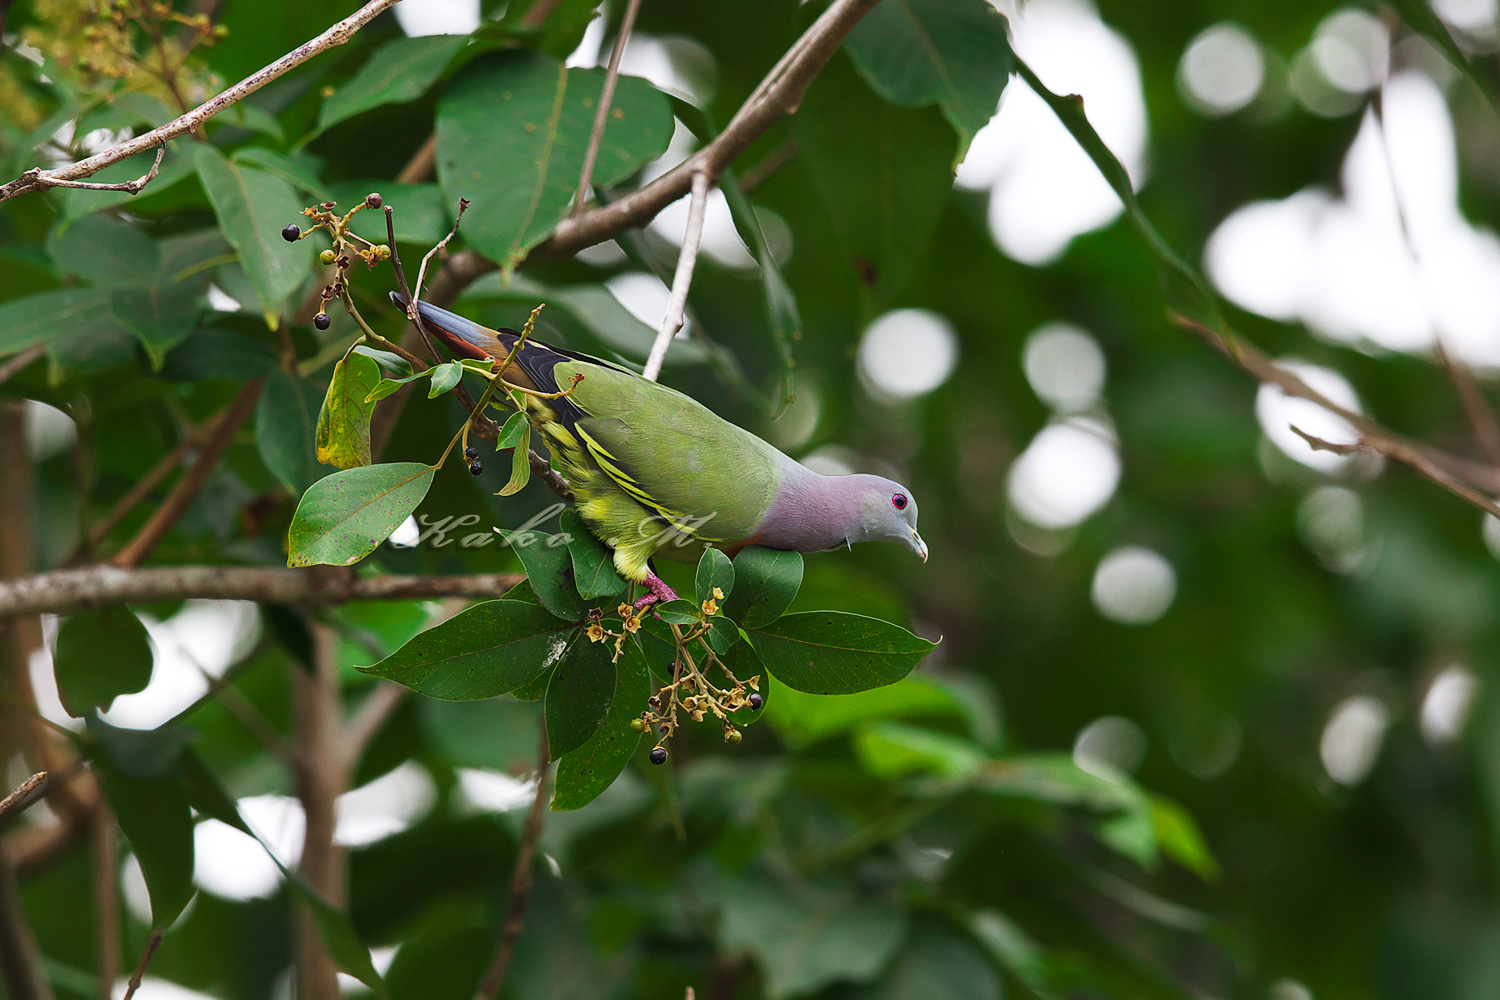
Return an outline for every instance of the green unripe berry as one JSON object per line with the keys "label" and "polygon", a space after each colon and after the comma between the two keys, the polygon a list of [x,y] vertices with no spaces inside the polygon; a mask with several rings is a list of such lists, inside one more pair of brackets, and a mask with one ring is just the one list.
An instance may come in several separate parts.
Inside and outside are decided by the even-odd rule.
{"label": "green unripe berry", "polygon": [[333,264],[337,256],[335,251],[330,248],[322,251],[319,256],[320,262],[325,265],[329,265]]}

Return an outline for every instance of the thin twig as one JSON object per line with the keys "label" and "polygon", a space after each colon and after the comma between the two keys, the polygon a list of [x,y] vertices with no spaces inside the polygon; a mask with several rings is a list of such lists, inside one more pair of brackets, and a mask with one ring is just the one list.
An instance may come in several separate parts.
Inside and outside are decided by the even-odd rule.
{"label": "thin twig", "polygon": [[1314,450],[1327,451],[1340,455],[1367,453],[1382,455],[1392,458],[1410,467],[1426,478],[1479,509],[1500,518],[1500,505],[1450,474],[1430,460],[1421,450],[1406,443],[1378,436],[1366,435],[1349,444],[1334,443],[1310,435],[1294,425],[1290,429],[1305,440]]}
{"label": "thin twig", "polygon": [[[417,184],[423,182],[434,170],[436,159],[436,133],[432,132],[414,153],[396,177],[396,182],[404,184]],[[395,246],[393,237],[390,245]]]}
{"label": "thin twig", "polygon": [[21,901],[17,873],[5,848],[0,845],[0,980],[11,1000],[53,1000],[53,992],[42,966],[41,955]]}
{"label": "thin twig", "polygon": [[701,241],[710,176],[705,172],[699,172],[692,177],[691,196],[684,238],[675,273],[668,306],[644,368],[643,377],[653,382],[658,378],[672,340],[683,326],[685,309]]}
{"label": "thin twig", "polygon": [[111,1000],[114,985],[119,975],[119,957],[121,945],[119,894],[119,848],[118,831],[113,813],[102,799],[94,810],[91,829],[93,850],[93,908],[95,928],[96,974],[96,995],[99,1000]]}
{"label": "thin twig", "polygon": [[1478,381],[1471,368],[1448,352],[1440,336],[1436,341],[1437,354],[1446,371],[1475,434],[1476,439],[1490,464],[1500,469],[1500,426],[1493,411],[1484,398]]}
{"label": "thin twig", "polygon": [[346,769],[351,770],[357,765],[368,745],[381,730],[404,701],[409,689],[392,682],[381,681],[359,706],[345,724],[342,739],[342,748]]}
{"label": "thin twig", "polygon": [[48,779],[48,772],[42,771],[34,774],[23,782],[13,791],[0,801],[0,822],[11,810],[16,810],[18,814],[29,805],[32,795],[42,789]]}
{"label": "thin twig", "polygon": [[618,79],[620,62],[638,13],[641,0],[628,0],[611,54],[583,161],[573,212],[575,216],[581,214],[585,209],[597,156],[607,124]]}
{"label": "thin twig", "polygon": [[420,266],[416,284],[412,290],[412,296],[408,298],[408,307],[409,313],[415,309],[414,298],[420,296],[424,285],[426,272],[430,259],[438,252],[445,249],[450,241],[456,236],[460,228],[462,216],[470,204],[468,200],[461,198],[454,225],[448,234],[426,253],[423,258]]}
{"label": "thin twig", "polygon": [[4,383],[43,355],[46,349],[46,344],[38,344],[12,357],[0,365],[0,384]]}
{"label": "thin twig", "polygon": [[65,183],[93,175],[105,167],[193,131],[213,116],[318,54],[345,42],[363,26],[394,4],[398,0],[372,0],[358,11],[313,39],[185,114],[164,125],[86,159],[51,170],[36,168],[26,171],[14,180],[0,187],[0,202],[23,194],[60,186],[77,186]]}
{"label": "thin twig", "polygon": [[476,574],[441,576],[379,576],[355,578],[346,574],[325,574],[312,569],[221,566],[184,566],[131,568],[103,565],[85,568],[60,570],[0,580],[0,617],[46,613],[62,614],[119,603],[144,603],[195,598],[322,606],[365,600],[412,600],[457,597],[477,600],[498,598],[525,578],[520,574]]}
{"label": "thin twig", "polygon": [[202,451],[162,504],[132,540],[113,557],[112,564],[121,567],[134,567],[144,561],[196,499],[239,429],[254,411],[265,379],[261,377],[252,380],[243,387],[223,416],[216,423]]}
{"label": "thin twig", "polygon": [[749,194],[773,174],[795,158],[800,151],[800,145],[795,137],[791,137],[744,172],[739,179],[739,187],[742,193]]}
{"label": "thin twig", "polygon": [[[337,798],[347,787],[348,772],[338,746],[342,728],[336,653],[338,638],[329,627],[314,625],[315,653],[311,671],[295,665],[288,668],[291,677],[295,723],[296,794],[303,807],[306,822],[299,872],[309,885],[335,906],[343,905],[348,884],[342,850],[334,843]],[[296,995],[303,1000],[338,1000],[337,970],[307,906],[297,907],[295,945]]]}
{"label": "thin twig", "polygon": [[533,883],[532,868],[536,847],[545,823],[545,807],[548,789],[548,768],[550,756],[545,721],[539,723],[539,751],[536,793],[524,824],[511,882],[511,895],[495,957],[476,993],[475,1000],[494,1000],[499,994],[507,968],[524,927],[524,920]]}
{"label": "thin twig", "polygon": [[129,981],[127,989],[124,995],[124,1000],[131,1000],[136,992],[140,988],[141,982],[152,958],[162,943],[164,932],[160,930],[152,931],[148,939],[145,949]]}
{"label": "thin twig", "polygon": [[45,186],[49,188],[63,188],[102,191],[123,191],[133,195],[138,193],[156,177],[167,147],[163,144],[159,147],[154,161],[151,167],[146,173],[131,181],[116,183],[99,183],[54,179],[46,179]]}

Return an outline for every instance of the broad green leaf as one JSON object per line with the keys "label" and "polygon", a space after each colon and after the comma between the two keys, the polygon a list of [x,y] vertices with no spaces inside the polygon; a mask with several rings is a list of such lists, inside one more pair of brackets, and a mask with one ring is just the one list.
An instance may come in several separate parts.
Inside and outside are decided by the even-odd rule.
{"label": "broad green leaf", "polygon": [[983,751],[966,739],[896,722],[879,722],[860,727],[853,740],[857,756],[866,771],[883,779],[898,778],[917,773],[928,774],[943,778],[962,779],[977,773],[986,761]]}
{"label": "broad green leaf", "polygon": [[615,696],[617,667],[611,660],[613,653],[613,639],[600,642],[591,641],[581,628],[573,634],[548,686],[544,708],[550,757],[555,760],[583,746],[604,724]]}
{"label": "broad green leaf", "polygon": [[[470,64],[449,84],[439,105],[437,121],[439,179],[450,201],[468,197],[472,205],[464,218],[464,236],[471,245],[499,263],[507,275],[564,217],[575,192],[604,76],[603,69],[566,69],[562,63],[531,51],[494,52]],[[665,150],[673,130],[672,115],[665,97],[640,78],[620,77],[608,125],[595,168],[594,183],[602,187],[616,184]]]}
{"label": "broad green leaf", "polygon": [[329,196],[327,188],[317,176],[317,165],[319,161],[308,162],[311,158],[304,154],[294,157],[285,156],[263,147],[251,146],[236,151],[231,158],[233,164],[251,166],[283,179],[295,189],[320,200],[326,200]]}
{"label": "broad green leaf", "polygon": [[378,48],[353,77],[325,100],[320,111],[315,134],[355,115],[388,103],[405,103],[421,97],[437,80],[452,58],[468,40],[468,35],[428,35],[398,38]]}
{"label": "broad green leaf", "polygon": [[391,463],[349,469],[319,480],[303,494],[289,530],[288,566],[350,565],[365,557],[394,532],[425,498],[436,469],[421,463]]}
{"label": "broad green leaf", "polygon": [[417,635],[391,655],[371,666],[359,668],[361,672],[391,679],[429,697],[457,701],[489,698],[521,687],[558,662],[566,649],[572,622],[563,621],[537,605],[505,599],[481,603]]}
{"label": "broad green leaf", "polygon": [[434,367],[431,371],[430,385],[428,392],[428,398],[434,398],[449,391],[458,384],[462,377],[464,367],[456,361],[451,361]]}
{"label": "broad green leaf", "polygon": [[551,808],[556,811],[578,809],[592,801],[615,781],[637,748],[642,736],[631,729],[631,722],[641,716],[651,692],[649,674],[643,653],[636,641],[627,641],[617,666],[617,681],[609,713],[604,722],[587,741],[576,749],[563,755],[558,762]]}
{"label": "broad green leaf", "polygon": [[369,947],[360,939],[347,913],[331,904],[315,889],[304,881],[298,874],[282,867],[289,890],[307,907],[320,937],[329,956],[339,968],[367,986],[381,997],[386,996],[386,988],[383,980],[374,966]]}
{"label": "broad green leaf", "polygon": [[286,180],[256,168],[230,162],[210,144],[200,144],[194,154],[194,164],[226,238],[238,253],[242,267],[249,278],[268,325],[278,327],[282,307],[307,277],[314,249],[311,241],[305,240],[289,245],[279,234],[286,225],[302,221],[302,206],[292,186]]}
{"label": "broad green leaf", "polygon": [[0,355],[23,351],[39,343],[62,346],[65,337],[90,336],[96,331],[120,328],[111,311],[111,298],[108,290],[89,288],[53,290],[0,303]]}
{"label": "broad green leaf", "polygon": [[153,930],[165,930],[178,918],[193,895],[194,840],[192,815],[188,792],[181,780],[175,777],[144,779],[132,776],[113,763],[106,754],[94,755],[94,766],[114,816],[138,860],[150,897]]}
{"label": "broad green leaf", "polygon": [[513,448],[522,442],[525,437],[529,422],[524,412],[518,411],[513,413],[508,417],[497,436],[496,451]]}
{"label": "broad green leaf", "polygon": [[723,915],[718,943],[726,953],[749,952],[760,967],[766,994],[772,1000],[790,996],[811,994],[835,982],[849,980],[860,982],[875,979],[900,944],[906,927],[902,910],[893,903],[881,901],[858,901],[845,891],[806,885],[778,885],[769,877],[739,877],[726,884],[720,894]]}
{"label": "broad green leaf", "polygon": [[238,332],[217,327],[199,327],[166,355],[160,374],[163,378],[190,383],[202,379],[225,379],[244,380],[268,373],[280,363],[274,348],[267,343]]}
{"label": "broad green leaf", "polygon": [[216,819],[253,836],[252,831],[240,815],[236,803],[218,777],[195,748],[188,746],[182,750],[179,762],[179,770],[192,807],[201,814]]}
{"label": "broad green leaf", "polygon": [[1005,19],[986,0],[891,0],[872,9],[851,32],[845,44],[857,68],[876,91],[893,104],[914,108],[937,102],[961,139],[955,163],[962,158],[972,136],[992,118],[1012,68]]}
{"label": "broad green leaf", "polygon": [[373,403],[391,395],[407,384],[425,379],[431,378],[436,368],[426,368],[419,372],[395,378],[384,377],[370,390],[365,399],[365,403]]}
{"label": "broad green leaf", "polygon": [[703,637],[715,654],[721,657],[727,655],[731,647],[738,643],[740,636],[739,630],[735,622],[725,616],[721,613],[708,620],[708,630]]}
{"label": "broad green leaf", "polygon": [[65,620],[58,632],[53,660],[59,695],[64,708],[74,717],[85,717],[94,707],[106,712],[117,696],[142,691],[150,681],[153,664],[153,653],[146,629],[137,617],[122,603],[80,612]]}
{"label": "broad green leaf", "polygon": [[357,344],[352,350],[356,353],[369,358],[376,362],[382,372],[388,372],[395,376],[402,377],[412,375],[411,365],[404,359],[398,355],[361,344]]}
{"label": "broad green leaf", "polygon": [[381,380],[380,367],[373,359],[352,351],[339,361],[335,367],[316,426],[316,457],[319,462],[345,469],[366,465],[371,462],[370,421],[374,406],[368,397]]}
{"label": "broad green leaf", "polygon": [[181,760],[184,749],[195,739],[196,733],[185,726],[169,723],[148,730],[123,728],[110,725],[94,712],[85,717],[86,730],[98,743],[90,752],[101,751],[113,765],[130,777],[143,780],[151,780],[180,777]]}
{"label": "broad green leaf", "polygon": [[321,476],[317,458],[318,401],[322,389],[310,381],[283,370],[275,370],[268,376],[257,408],[256,427],[256,444],[267,468],[295,494],[300,494]]}
{"label": "broad green leaf", "polygon": [[803,573],[803,561],[800,553],[779,551],[756,546],[747,546],[733,558],[735,589],[724,606],[724,613],[748,629],[769,625],[782,615],[795,597],[800,587]]}
{"label": "broad green leaf", "polygon": [[917,921],[903,950],[875,988],[868,994],[869,1000],[1000,1000],[1002,992],[999,976],[993,965],[966,939],[935,919],[927,918]]}
{"label": "broad green leaf", "polygon": [[799,160],[806,165],[833,227],[846,270],[883,301],[902,290],[923,258],[954,183],[952,166],[958,138],[937,109],[899,108],[877,97],[846,64],[835,58],[812,85],[793,123],[800,149]]}
{"label": "broad green leaf", "polygon": [[906,676],[936,645],[899,626],[862,615],[828,611],[787,615],[770,624],[748,631],[760,659],[775,678],[790,688],[812,694],[849,694],[889,684]]}
{"label": "broad green leaf", "polygon": [[160,369],[167,353],[183,341],[192,333],[202,309],[198,283],[181,282],[174,285],[116,288],[111,293],[111,309],[116,320],[135,335],[145,349],[154,367]]}
{"label": "broad green leaf", "polygon": [[681,599],[651,605],[650,612],[668,624],[683,625],[695,624],[701,616],[701,610],[691,602]]}
{"label": "broad green leaf", "polygon": [[560,530],[570,536],[567,544],[572,561],[575,585],[580,596],[587,602],[620,594],[626,589],[626,582],[615,571],[611,554],[597,541],[572,507],[560,514]]}
{"label": "broad green leaf", "polygon": [[[541,28],[534,32],[534,37],[527,38],[522,26],[529,11],[540,4],[547,4],[550,0],[516,0],[508,5],[504,14],[497,26],[512,33],[530,47],[558,58],[565,58],[577,48],[589,23],[600,14],[596,0],[562,0],[551,4]],[[487,26],[482,26],[475,34],[476,39],[482,38]]]}
{"label": "broad green leaf", "polygon": [[980,780],[979,787],[996,794],[1017,796],[1060,805],[1075,805],[1098,810],[1127,809],[1140,803],[1140,792],[1123,777],[1106,777],[1079,768],[1069,755],[1060,753],[1038,753],[1012,756],[991,763]]}
{"label": "broad green leaf", "polygon": [[704,549],[697,566],[695,581],[696,596],[700,605],[714,597],[713,590],[717,587],[725,598],[729,597],[735,585],[735,569],[728,556],[716,549],[710,547]]}
{"label": "broad green leaf", "polygon": [[926,677],[909,676],[889,685],[849,695],[809,695],[774,683],[767,692],[766,717],[782,737],[794,746],[801,746],[845,732],[859,725],[888,719],[963,715],[963,708],[947,689]]}
{"label": "broad green leaf", "polygon": [[515,551],[527,572],[528,582],[543,607],[559,617],[575,622],[581,619],[584,607],[578,596],[573,580],[571,558],[565,542],[556,536],[537,531],[516,532],[502,531],[502,535]]}
{"label": "broad green leaf", "polygon": [[[330,195],[343,208],[353,207],[372,192],[381,194],[385,206],[392,208],[392,220],[398,241],[430,245],[442,239],[451,229],[450,210],[438,184],[404,184],[389,180],[357,180],[338,182],[332,185]],[[350,231],[376,244],[389,243],[389,236],[384,212],[366,209],[355,214],[350,221]]]}
{"label": "broad green leaf", "polygon": [[519,439],[512,448],[511,465],[511,476],[499,492],[499,496],[511,496],[523,489],[530,480],[530,459],[529,454],[532,429],[529,422],[522,422]]}
{"label": "broad green leaf", "polygon": [[97,287],[111,288],[155,285],[160,278],[161,258],[155,242],[139,228],[113,216],[95,213],[85,216],[67,226],[54,229],[46,241],[46,250],[60,269],[87,279]]}

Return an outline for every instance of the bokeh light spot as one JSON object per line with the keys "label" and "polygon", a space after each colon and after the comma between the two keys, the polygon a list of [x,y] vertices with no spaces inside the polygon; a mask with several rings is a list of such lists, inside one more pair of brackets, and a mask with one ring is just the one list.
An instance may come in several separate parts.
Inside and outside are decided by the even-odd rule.
{"label": "bokeh light spot", "polygon": [[1029,335],[1023,349],[1023,369],[1033,390],[1040,399],[1056,410],[1067,412],[1086,410],[1099,401],[1105,383],[1106,363],[1103,352],[1093,337],[1079,327],[1065,323],[1050,323],[1038,328]]}
{"label": "bokeh light spot", "polygon": [[1115,444],[1107,429],[1096,422],[1076,419],[1046,427],[1036,436],[1012,466],[1008,478],[1008,495],[1014,510],[1028,521],[1043,528],[1059,529],[1073,526],[1103,507],[1114,493],[1120,479],[1121,467]]}
{"label": "bokeh light spot", "polygon": [[1161,555],[1149,549],[1136,546],[1127,546],[1112,551],[1101,560],[1092,581],[1091,596],[1095,607],[1102,616],[1119,624],[1142,625],[1157,621],[1170,608],[1176,593],[1176,574],[1170,563]]}
{"label": "bokeh light spot", "polygon": [[872,322],[865,332],[858,349],[859,371],[873,395],[885,402],[898,402],[929,393],[943,383],[952,372],[958,356],[958,341],[952,326],[943,316],[929,310],[901,309],[885,313]]}
{"label": "bokeh light spot", "polygon": [[1221,22],[1204,30],[1189,43],[1179,63],[1177,78],[1179,89],[1191,107],[1208,116],[1217,117],[1232,113],[1248,105],[1258,95],[1265,78],[1265,58],[1258,41],[1242,26],[1233,22]]}
{"label": "bokeh light spot", "polygon": [[1321,737],[1319,750],[1324,769],[1335,782],[1352,787],[1362,781],[1373,767],[1378,757],[1389,721],[1389,711],[1381,700],[1371,695],[1361,694],[1344,699],[1332,712]]}
{"label": "bokeh light spot", "polygon": [[1144,760],[1147,749],[1147,738],[1141,727],[1130,719],[1115,714],[1096,719],[1081,730],[1075,740],[1073,748],[1073,760],[1078,767],[1091,773],[1105,777],[1111,776],[1111,771],[1128,774],[1137,770]]}

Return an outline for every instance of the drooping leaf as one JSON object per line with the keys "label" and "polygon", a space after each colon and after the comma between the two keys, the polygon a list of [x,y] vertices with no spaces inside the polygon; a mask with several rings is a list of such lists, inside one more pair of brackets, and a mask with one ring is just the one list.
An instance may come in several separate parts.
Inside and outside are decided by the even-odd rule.
{"label": "drooping leaf", "polygon": [[644,654],[637,642],[627,641],[617,666],[616,686],[608,715],[603,723],[588,740],[576,749],[563,755],[558,762],[551,808],[556,811],[578,809],[592,801],[615,781],[637,748],[642,735],[631,730],[632,721],[640,718],[650,695],[650,682]]}
{"label": "drooping leaf", "polygon": [[370,422],[374,406],[367,397],[381,381],[380,367],[372,358],[352,351],[339,361],[335,367],[319,416],[316,429],[316,457],[319,462],[345,469],[366,465],[371,462]]}
{"label": "drooping leaf", "polygon": [[582,746],[601,728],[609,714],[616,690],[616,664],[611,662],[614,641],[594,642],[580,629],[574,632],[548,686],[544,708],[550,757],[555,760]]}
{"label": "drooping leaf", "polygon": [[963,779],[977,773],[984,764],[985,756],[981,749],[964,738],[895,722],[879,722],[862,726],[855,735],[854,746],[863,767],[871,774],[884,779],[897,778],[916,773],[930,774],[940,778]]}
{"label": "drooping leaf", "polygon": [[300,221],[302,207],[290,183],[260,169],[228,161],[211,144],[199,144],[194,154],[194,163],[227,240],[239,254],[240,262],[253,287],[268,325],[279,326],[281,309],[288,298],[298,289],[308,273],[314,248],[311,240],[288,244],[279,234],[286,225]]}
{"label": "drooping leaf", "polygon": [[[534,245],[545,239],[564,216],[574,195],[604,77],[603,70],[567,69],[561,62],[534,52],[510,51],[487,55],[469,65],[450,83],[439,105],[437,122],[439,179],[450,200],[468,198],[472,204],[463,221],[466,240],[510,273]],[[595,167],[594,184],[613,185],[665,150],[673,129],[671,112],[665,98],[641,79],[620,77],[608,125]]]}
{"label": "drooping leaf", "polygon": [[813,84],[793,123],[800,149],[799,159],[806,165],[829,216],[847,271],[883,301],[903,288],[926,251],[953,184],[952,166],[958,139],[939,110],[899,108],[877,97],[844,62],[836,57]]}
{"label": "drooping leaf", "polygon": [[94,712],[85,717],[86,730],[98,743],[91,751],[95,757],[101,752],[115,766],[128,776],[143,780],[152,780],[178,777],[181,773],[180,763],[184,749],[195,739],[196,733],[187,727],[168,723],[149,730],[116,727],[106,722]]}
{"label": "drooping leaf", "polygon": [[497,436],[496,451],[516,447],[523,439],[525,429],[529,425],[525,414],[518,411],[510,415],[501,428]]}
{"label": "drooping leaf", "polygon": [[623,593],[627,584],[615,571],[611,554],[594,538],[574,509],[569,508],[560,515],[560,529],[570,537],[567,544],[574,571],[574,581],[579,594],[586,602]]}
{"label": "drooping leaf", "polygon": [[426,368],[419,372],[394,378],[390,377],[382,377],[378,383],[370,390],[364,402],[373,403],[391,395],[407,384],[422,380],[431,378],[435,368]]}
{"label": "drooping leaf", "polygon": [[1193,816],[1180,803],[1154,794],[1150,799],[1151,816],[1157,844],[1163,853],[1209,882],[1217,881],[1222,871]]}
{"label": "drooping leaf", "polygon": [[800,553],[773,550],[757,546],[746,546],[733,559],[735,589],[724,606],[725,613],[747,629],[770,624],[782,615],[795,597],[800,587],[803,573],[803,561]]}
{"label": "drooping leaf", "polygon": [[395,39],[378,48],[353,77],[325,100],[320,111],[315,134],[355,115],[388,103],[404,103],[417,99],[435,83],[451,59],[468,40],[467,35],[428,35]]}
{"label": "drooping leaf", "polygon": [[557,616],[575,622],[581,619],[584,608],[573,582],[571,557],[566,543],[557,537],[540,531],[510,532],[502,531],[502,535],[515,551],[526,570],[529,584],[544,608]]}
{"label": "drooping leaf", "polygon": [[318,470],[317,439],[320,387],[294,374],[278,369],[269,375],[257,407],[256,442],[265,466],[295,494],[300,494],[319,478],[323,470]]}
{"label": "drooping leaf", "polygon": [[687,625],[696,623],[701,615],[701,611],[691,602],[680,599],[673,601],[668,601],[652,605],[650,609],[652,614],[668,624]]}
{"label": "drooping leaf", "polygon": [[695,591],[699,604],[714,598],[713,592],[716,587],[727,599],[732,592],[735,584],[735,569],[729,557],[719,550],[710,547],[705,549],[698,563],[695,578]]}
{"label": "drooping leaf", "polygon": [[431,371],[428,398],[434,398],[453,389],[460,381],[463,373],[463,367],[458,361],[452,361],[434,367]]}
{"label": "drooping leaf", "polygon": [[511,496],[523,489],[530,480],[530,458],[529,453],[532,428],[529,422],[523,422],[520,426],[518,439],[512,448],[511,465],[511,477],[498,493],[502,496]]}
{"label": "drooping leaf", "polygon": [[779,397],[769,408],[773,419],[790,401],[790,373],[793,362],[790,344],[802,334],[802,318],[795,294],[786,280],[765,236],[759,217],[748,196],[740,189],[738,180],[732,171],[726,171],[721,188],[724,192],[736,230],[742,236],[755,258],[760,272],[766,320],[773,345],[778,355]]}
{"label": "drooping leaf", "polygon": [[420,463],[389,463],[349,469],[319,480],[303,494],[289,530],[289,567],[317,565],[350,565],[366,556],[395,531],[425,498],[436,469]]}
{"label": "drooping leaf", "polygon": [[845,43],[856,67],[878,93],[893,104],[914,108],[937,102],[960,137],[957,159],[961,160],[973,135],[993,117],[1012,68],[1005,20],[995,8],[982,0],[892,0],[876,7],[857,24]]}
{"label": "drooping leaf", "polygon": [[748,630],[758,656],[775,678],[789,687],[811,694],[849,694],[900,681],[936,645],[892,623],[859,615],[832,611],[791,614],[758,629]]}
{"label": "drooping leaf", "polygon": [[95,753],[94,764],[107,800],[139,863],[150,897],[153,930],[165,930],[178,918],[193,895],[194,840],[192,815],[187,789],[176,776],[146,779],[133,776],[118,766],[105,753]]}
{"label": "drooping leaf", "polygon": [[391,679],[429,697],[458,701],[491,698],[523,686],[562,660],[573,623],[562,620],[535,604],[503,599],[479,604],[432,628],[423,631],[392,654],[372,666],[359,668],[361,672]]}
{"label": "drooping leaf", "polygon": [[283,868],[289,889],[307,908],[329,956],[339,968],[370,988],[380,997],[386,996],[385,983],[374,966],[369,948],[360,938],[346,912],[334,906],[296,873]]}
{"label": "drooping leaf", "polygon": [[53,659],[59,695],[64,707],[72,717],[86,717],[94,707],[106,712],[117,696],[142,691],[150,681],[153,665],[153,654],[145,626],[123,603],[77,613],[66,620],[59,630]]}
{"label": "drooping leaf", "polygon": [[39,343],[60,344],[65,336],[89,336],[103,329],[120,329],[111,311],[111,298],[108,290],[87,288],[83,289],[62,289],[35,294],[0,304],[0,355],[23,351]]}

